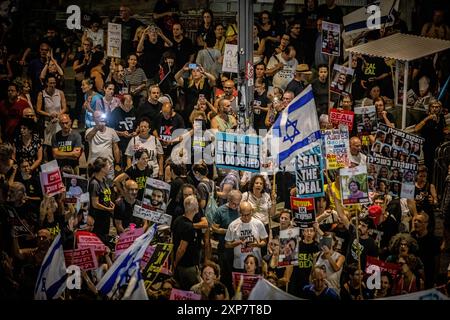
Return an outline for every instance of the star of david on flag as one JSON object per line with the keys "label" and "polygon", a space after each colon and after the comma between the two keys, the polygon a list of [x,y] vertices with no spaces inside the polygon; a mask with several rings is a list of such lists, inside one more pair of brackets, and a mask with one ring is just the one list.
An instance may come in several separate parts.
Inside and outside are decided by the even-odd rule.
{"label": "star of david on flag", "polygon": [[294,158],[296,154],[311,149],[321,137],[316,107],[311,85],[309,85],[285,108],[279,116],[266,136],[267,146],[271,146],[269,152],[275,159],[276,164],[280,167],[285,166]]}

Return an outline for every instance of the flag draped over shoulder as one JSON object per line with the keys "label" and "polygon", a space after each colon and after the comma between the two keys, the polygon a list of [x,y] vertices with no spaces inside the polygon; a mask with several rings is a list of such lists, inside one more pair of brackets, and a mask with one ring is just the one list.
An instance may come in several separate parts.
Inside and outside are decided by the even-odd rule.
{"label": "flag draped over shoulder", "polygon": [[99,292],[111,298],[118,288],[130,282],[137,271],[140,273],[139,264],[156,231],[157,226],[155,223],[150,229],[134,241],[132,245],[121,254],[96,286]]}
{"label": "flag draped over shoulder", "polygon": [[262,277],[256,284],[249,295],[248,300],[305,300],[294,296],[278,288]]}
{"label": "flag draped over shoulder", "polygon": [[58,234],[51,245],[46,254],[43,261],[38,274],[37,281],[35,286],[34,295],[34,300],[41,300],[56,299],[60,297],[66,287],[66,283],[67,273],[61,238],[61,234]]}
{"label": "flag draped over shoulder", "polygon": [[291,102],[282,112],[277,119],[265,138],[271,140],[269,150],[272,156],[276,158],[276,164],[279,166],[285,166],[300,152],[306,151],[312,147],[315,142],[321,138],[320,130],[315,102],[311,84],[306,89]]}

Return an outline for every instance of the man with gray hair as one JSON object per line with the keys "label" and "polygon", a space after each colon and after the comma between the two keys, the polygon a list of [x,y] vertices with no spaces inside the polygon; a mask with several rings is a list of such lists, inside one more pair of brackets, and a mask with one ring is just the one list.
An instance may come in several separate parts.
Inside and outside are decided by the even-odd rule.
{"label": "man with gray hair", "polygon": [[188,290],[195,284],[199,282],[199,271],[198,267],[199,263],[199,252],[197,243],[200,241],[194,228],[193,223],[193,219],[199,210],[199,205],[196,197],[192,195],[185,198],[184,201],[184,205],[185,213],[174,220],[172,235],[174,245],[175,259],[173,265],[173,270],[175,278],[178,282],[182,290]]}

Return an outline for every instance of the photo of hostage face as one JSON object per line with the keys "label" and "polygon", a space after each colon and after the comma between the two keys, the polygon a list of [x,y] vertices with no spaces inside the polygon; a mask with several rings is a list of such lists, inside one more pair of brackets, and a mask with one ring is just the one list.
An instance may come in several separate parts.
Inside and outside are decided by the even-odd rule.
{"label": "photo of hostage face", "polygon": [[151,197],[151,204],[152,206],[157,208],[161,208],[164,202],[164,194],[162,190],[157,189],[153,189]]}

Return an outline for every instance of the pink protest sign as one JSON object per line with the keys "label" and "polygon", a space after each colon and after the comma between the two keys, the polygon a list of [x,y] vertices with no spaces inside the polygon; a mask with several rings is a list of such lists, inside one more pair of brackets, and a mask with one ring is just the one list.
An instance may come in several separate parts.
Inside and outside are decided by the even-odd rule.
{"label": "pink protest sign", "polygon": [[115,248],[115,256],[117,257],[124,251],[132,245],[132,244],[135,240],[136,239],[143,234],[143,228],[140,228],[136,229],[130,230],[121,234]]}
{"label": "pink protest sign", "polygon": [[256,275],[252,275],[243,273],[233,272],[232,271],[232,276],[233,284],[234,288],[237,288],[240,281],[241,277],[243,277],[243,281],[241,289],[243,299],[247,299],[251,291],[261,277],[262,276]]}
{"label": "pink protest sign", "polygon": [[77,243],[78,243],[77,248],[82,249],[92,247],[94,250],[96,254],[104,254],[106,250],[106,246],[105,245],[95,234],[85,231],[79,231],[76,233]]}
{"label": "pink protest sign", "polygon": [[94,249],[91,247],[89,247],[84,249],[66,250],[65,249],[64,254],[66,265],[78,265],[81,269],[86,271],[90,270],[94,270],[98,268],[98,261],[95,255]]}
{"label": "pink protest sign", "polygon": [[201,295],[195,293],[191,291],[185,291],[173,288],[172,287],[171,294],[169,300],[201,300]]}
{"label": "pink protest sign", "polygon": [[42,192],[47,195],[49,196],[53,196],[57,194],[61,193],[65,191],[65,187],[63,183],[59,168],[57,168],[53,170],[48,172],[41,172],[40,175],[40,180],[42,188]]}

